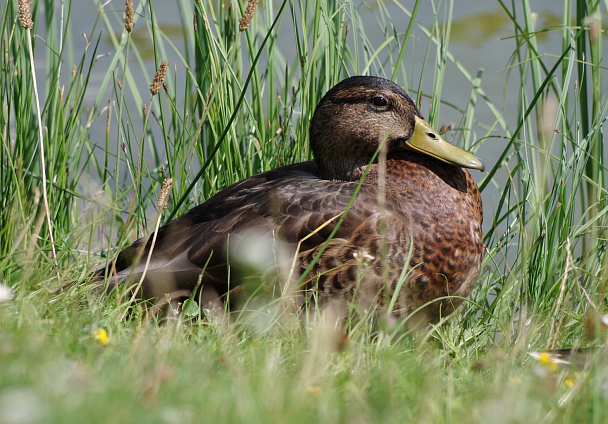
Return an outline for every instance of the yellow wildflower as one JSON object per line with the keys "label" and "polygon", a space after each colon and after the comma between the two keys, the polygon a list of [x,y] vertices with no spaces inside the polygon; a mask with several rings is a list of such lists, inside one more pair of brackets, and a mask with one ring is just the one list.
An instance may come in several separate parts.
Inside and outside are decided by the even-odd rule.
{"label": "yellow wildflower", "polygon": [[93,331],[93,338],[102,346],[107,346],[110,342],[110,340],[107,331],[102,327],[96,327]]}
{"label": "yellow wildflower", "polygon": [[539,363],[550,371],[553,372],[557,371],[558,367],[557,361],[555,359],[550,353],[546,352],[541,352],[538,358]]}
{"label": "yellow wildflower", "polygon": [[577,379],[579,378],[580,374],[579,372],[574,372],[573,374],[564,379],[564,384],[568,389],[572,389],[574,386]]}

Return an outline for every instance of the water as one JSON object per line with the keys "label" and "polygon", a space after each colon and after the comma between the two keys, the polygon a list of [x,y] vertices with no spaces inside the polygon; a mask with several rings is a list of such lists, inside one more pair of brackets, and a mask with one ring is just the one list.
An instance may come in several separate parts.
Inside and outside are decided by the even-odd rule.
{"label": "water", "polygon": [[[470,74],[476,74],[478,70],[483,70],[482,87],[495,104],[504,106],[508,123],[515,121],[518,93],[504,92],[506,85],[506,72],[510,56],[515,48],[515,40],[509,37],[513,33],[512,24],[497,2],[480,2],[476,0],[455,0],[449,50]],[[92,1],[73,3],[74,46],[77,53],[84,45],[84,40],[78,36],[85,33],[90,40],[102,30],[101,53],[113,51],[109,37],[100,24],[95,34],[90,33],[99,8]],[[184,48],[179,12],[176,2],[153,2],[157,20],[163,31],[181,52]],[[450,66],[446,74],[442,100],[458,105],[462,103],[461,99],[470,97],[470,84],[455,67]],[[538,28],[561,23],[561,10],[556,10],[555,0],[531,0],[532,7],[538,16]],[[144,25],[142,21],[135,28],[132,35],[142,57],[148,61],[153,75],[154,66],[152,44]],[[557,30],[538,37],[540,51],[548,55],[560,56],[561,52],[561,34]],[[377,11],[370,2],[370,12],[362,14],[373,46],[380,46],[385,40],[381,30],[373,31],[378,25],[373,16]],[[423,26],[430,27],[435,19],[431,1],[421,4],[416,21]],[[122,18],[124,2],[113,1],[104,6],[104,11],[112,18]],[[403,20],[403,30],[408,23],[407,17],[396,4],[388,4],[390,15],[396,17],[396,24]],[[102,77],[111,60],[110,55],[99,59],[96,77]],[[415,30],[414,37],[420,39],[419,55],[422,60],[427,39],[420,30]],[[279,45],[282,52],[289,52],[289,37],[279,37]],[[178,56],[168,49],[166,58],[170,64],[179,63]],[[290,22],[285,21],[281,31],[287,34],[291,31]],[[404,7],[411,11],[414,1],[402,1]],[[490,114],[480,115],[482,121],[493,118]],[[431,69],[427,69],[426,81],[431,82]],[[93,99],[96,94],[92,89],[88,99]],[[119,25],[114,25],[118,34],[122,29]],[[287,58],[290,64],[294,58]],[[446,121],[450,120],[451,116],[446,116]],[[416,80],[418,75],[411,75]]]}

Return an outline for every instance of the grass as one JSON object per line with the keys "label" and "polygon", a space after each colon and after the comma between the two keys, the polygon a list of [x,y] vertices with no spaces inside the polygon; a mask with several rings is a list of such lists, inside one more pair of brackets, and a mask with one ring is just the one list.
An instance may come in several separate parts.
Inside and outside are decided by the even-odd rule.
{"label": "grass", "polygon": [[[73,31],[72,3],[38,2],[32,4],[33,28],[22,28],[16,1],[1,6],[0,141],[0,288],[11,287],[13,297],[0,303],[0,422],[192,422],[206,419],[222,422],[606,422],[604,349],[591,350],[587,364],[579,368],[559,368],[549,360],[534,361],[527,352],[560,347],[602,345],[606,336],[592,326],[606,306],[606,187],[602,132],[608,113],[605,92],[600,1],[562,0],[562,23],[541,28],[528,2],[497,2],[511,24],[512,51],[505,54],[504,93],[518,95],[515,119],[503,112],[503,98],[490,98],[483,88],[483,72],[472,73],[449,49],[455,1],[393,3],[402,13],[397,17],[387,3],[284,1],[259,5],[246,31],[237,30],[246,5],[240,2],[179,2],[182,37],[170,37],[160,24],[153,3],[135,3],[133,31],[125,31],[122,4],[99,4],[84,45]],[[480,188],[497,192],[495,203],[485,205],[487,255],[476,290],[458,314],[417,334],[406,334],[389,323],[354,326],[346,343],[333,327],[314,321],[304,327],[262,309],[251,321],[236,325],[183,318],[165,325],[147,321],[139,309],[130,320],[121,320],[127,306],[110,296],[102,298],[85,285],[60,290],[68,282],[82,280],[117,247],[124,246],[226,186],[255,173],[308,158],[308,122],[321,95],[344,76],[363,73],[390,77],[410,91],[433,126],[440,127],[446,115],[459,117],[446,138],[482,155],[488,169],[478,180]],[[470,83],[470,96],[457,105],[440,100],[450,89],[443,84],[448,73],[457,73]],[[561,35],[560,51],[541,51],[537,39],[547,32]],[[159,93],[148,91],[156,72],[167,58],[172,58]],[[155,207],[164,178],[173,178],[167,210]],[[416,21],[420,10],[432,6],[437,19],[426,28]],[[385,42],[377,46],[370,41],[371,31],[382,31]],[[112,46],[111,56],[101,51],[101,37]],[[362,21],[363,13],[371,13],[378,25]],[[92,335],[100,328],[108,332],[108,340]],[[490,121],[479,118],[481,108],[490,112]]]}

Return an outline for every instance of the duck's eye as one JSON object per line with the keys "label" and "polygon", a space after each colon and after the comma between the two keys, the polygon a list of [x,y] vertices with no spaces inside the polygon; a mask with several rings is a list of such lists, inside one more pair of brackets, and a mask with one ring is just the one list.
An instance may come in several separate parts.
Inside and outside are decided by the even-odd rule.
{"label": "duck's eye", "polygon": [[374,96],[373,99],[373,104],[380,107],[387,106],[388,104],[388,102],[386,98],[382,96]]}

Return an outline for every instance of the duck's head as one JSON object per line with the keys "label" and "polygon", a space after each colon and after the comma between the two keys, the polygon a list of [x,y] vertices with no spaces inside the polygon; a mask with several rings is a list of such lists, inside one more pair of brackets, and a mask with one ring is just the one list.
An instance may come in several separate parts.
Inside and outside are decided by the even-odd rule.
{"label": "duck's head", "polygon": [[355,180],[361,177],[366,167],[381,146],[386,146],[387,154],[402,151],[416,151],[435,158],[446,163],[466,168],[483,170],[484,166],[482,161],[472,154],[454,146],[446,141],[425,121],[412,100],[401,87],[389,80],[377,77],[355,76],[344,80],[328,91],[316,108],[310,127],[310,144],[322,178],[338,180]]}

